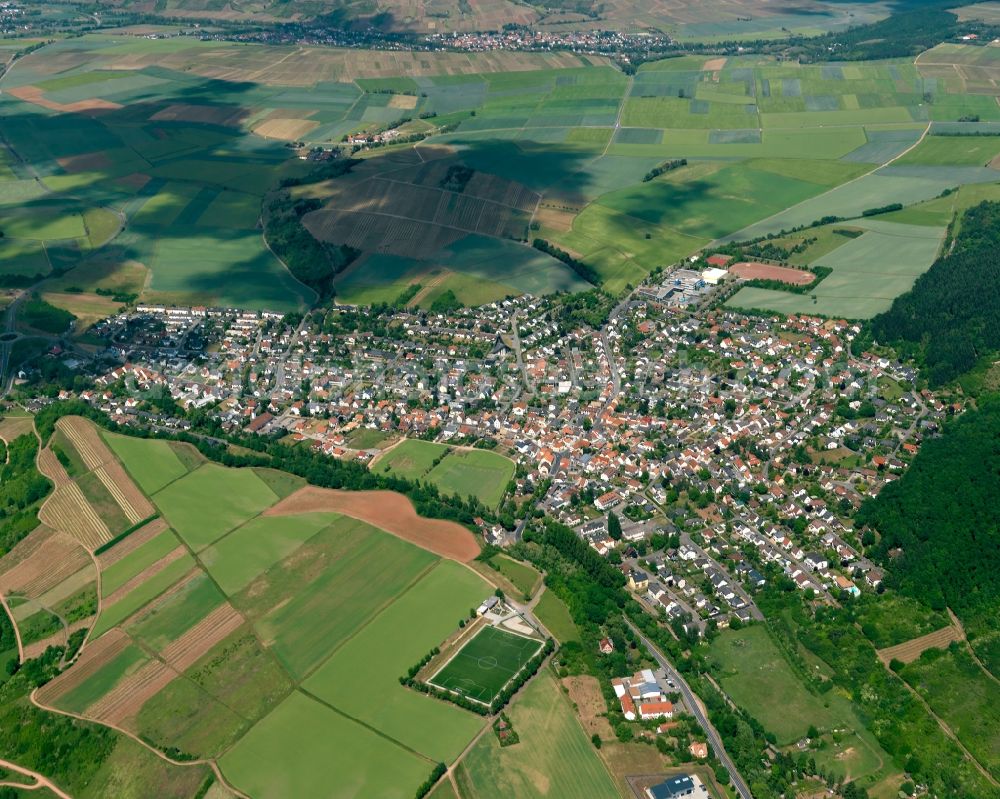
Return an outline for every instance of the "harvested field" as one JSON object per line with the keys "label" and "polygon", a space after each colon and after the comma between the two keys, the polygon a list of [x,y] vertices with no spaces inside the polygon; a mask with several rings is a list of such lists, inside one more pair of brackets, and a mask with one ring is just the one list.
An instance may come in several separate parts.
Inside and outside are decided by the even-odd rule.
{"label": "harvested field", "polygon": [[713,58],[705,61],[701,68],[702,71],[716,72],[722,70],[727,60],[726,56],[725,57]]}
{"label": "harvested field", "polygon": [[120,464],[115,461],[111,461],[96,469],[95,473],[132,523],[135,524],[155,513],[155,509],[138,488],[129,478]]}
{"label": "harvested field", "polygon": [[816,276],[810,272],[802,270],[757,262],[740,262],[729,267],[729,272],[740,278],[747,280],[757,279],[772,280],[798,286],[808,284],[814,280]]}
{"label": "harvested field", "polygon": [[917,660],[924,651],[933,648],[945,649],[953,641],[962,641],[961,631],[953,626],[948,626],[939,630],[892,647],[881,649],[877,653],[881,661],[887,665],[894,659],[907,664]]}
{"label": "harvested field", "polygon": [[68,416],[59,419],[56,424],[57,428],[67,436],[72,444],[78,451],[88,470],[93,470],[110,461],[114,460],[114,456],[99,435],[93,424],[84,418],[76,416]]}
{"label": "harvested field", "polygon": [[57,488],[64,486],[71,481],[71,479],[53,451],[47,447],[39,451],[37,461],[37,467],[42,474],[52,480]]}
{"label": "harvested field", "polygon": [[286,141],[297,141],[321,124],[313,120],[298,118],[277,118],[265,120],[253,128],[254,133],[265,138],[273,138]]}
{"label": "harvested field", "polygon": [[27,559],[52,536],[58,532],[42,523],[32,531],[0,559],[0,574],[5,573]]}
{"label": "harvested field", "polygon": [[24,417],[6,417],[0,420],[0,438],[9,443],[21,435],[31,432],[33,425],[33,419],[26,416]]}
{"label": "harvested field", "polygon": [[100,112],[104,111],[115,110],[122,108],[120,104],[97,98],[86,99],[67,104],[59,103],[46,99],[42,90],[32,86],[24,86],[6,90],[9,94],[32,104],[49,109],[66,113],[84,113],[90,111]]}
{"label": "harvested field", "polygon": [[123,651],[130,643],[129,637],[121,630],[113,629],[96,641],[87,645],[72,669],[67,670],[39,689],[36,695],[38,701],[46,705],[51,705],[63,695],[82,684]]}
{"label": "harvested field", "polygon": [[610,723],[604,715],[607,711],[607,706],[598,680],[590,676],[583,675],[564,678],[561,682],[567,688],[569,697],[576,707],[577,714],[588,737],[596,733],[603,739],[610,739],[614,737],[614,732]]}
{"label": "harvested field", "polygon": [[187,554],[186,548],[180,545],[159,560],[128,581],[104,599],[104,606],[109,607],[113,605],[138,587],[163,570],[172,563]]}
{"label": "harvested field", "polygon": [[79,571],[91,562],[85,551],[77,541],[67,534],[56,534],[49,537],[30,555],[0,577],[0,593],[7,595],[13,592],[32,598],[38,598],[58,585],[69,576]]}
{"label": "harvested field", "polygon": [[99,517],[89,504],[78,486],[73,482],[55,490],[42,506],[38,515],[44,523],[58,530],[70,533],[91,552],[111,540],[112,536],[107,526]]}
{"label": "harvested field", "polygon": [[26,660],[41,656],[49,646],[65,646],[68,636],[80,629],[84,629],[92,625],[97,616],[92,616],[77,621],[57,633],[47,638],[29,644],[24,647],[24,657]]}
{"label": "harvested field", "polygon": [[102,571],[121,560],[126,556],[153,538],[168,527],[165,520],[159,518],[152,521],[123,540],[110,549],[98,555],[98,562]]}
{"label": "harvested field", "polygon": [[149,118],[153,121],[182,121],[232,127],[238,127],[249,115],[248,109],[237,106],[174,104],[157,112]]}
{"label": "harvested field", "polygon": [[244,622],[244,618],[229,604],[225,603],[210,613],[176,640],[163,649],[161,656],[176,672],[182,673],[192,666],[216,645],[238,629]]}
{"label": "harvested field", "polygon": [[104,722],[122,726],[133,720],[145,703],[179,675],[161,661],[150,661],[132,674],[125,677],[115,687],[87,709],[84,715]]}
{"label": "harvested field", "polygon": [[306,486],[265,511],[263,515],[287,515],[327,511],[340,513],[364,521],[443,557],[465,562],[472,560],[480,553],[480,547],[472,533],[455,522],[425,518],[418,515],[409,499],[398,493],[387,491],[345,491]]}

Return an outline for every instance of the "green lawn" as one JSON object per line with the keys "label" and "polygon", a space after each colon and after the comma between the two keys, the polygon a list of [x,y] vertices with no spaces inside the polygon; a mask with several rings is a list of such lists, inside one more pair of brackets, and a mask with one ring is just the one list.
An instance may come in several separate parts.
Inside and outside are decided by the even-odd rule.
{"label": "green lawn", "polygon": [[457,494],[463,497],[473,495],[490,508],[497,508],[514,473],[515,465],[509,458],[487,450],[453,450],[435,467],[422,478],[434,484],[445,494]]}
{"label": "green lawn", "polygon": [[399,684],[398,679],[430,650],[458,628],[458,622],[490,592],[489,586],[471,571],[451,561],[440,561],[435,568],[351,638],[304,683],[304,688],[345,713],[437,761],[451,762],[483,724],[482,718],[448,703],[430,700],[422,694]]}
{"label": "green lawn", "polygon": [[432,468],[434,460],[444,455],[448,449],[446,445],[414,439],[409,439],[401,442],[379,458],[373,469],[380,472],[389,472],[404,479],[415,480],[421,478]]}
{"label": "green lawn", "polygon": [[566,643],[572,641],[580,641],[580,633],[565,604],[551,590],[546,590],[536,606],[534,612],[541,624],[561,643]]}
{"label": "green lawn", "polygon": [[189,546],[198,551],[211,544],[227,532],[256,515],[277,501],[278,497],[251,469],[230,469],[211,463],[206,464],[167,486],[154,496],[154,501],[173,528]]}
{"label": "green lawn", "polygon": [[525,638],[494,627],[488,626],[483,628],[439,671],[429,680],[432,684],[456,692],[483,703],[490,703],[506,685],[540,649],[542,642]]}
{"label": "green lawn", "polygon": [[168,484],[186,474],[187,470],[170,447],[168,442],[163,440],[138,438],[101,431],[102,436],[107,444],[122,462],[130,475],[147,495],[152,495]]}
{"label": "green lawn", "polygon": [[551,673],[544,668],[524,690],[507,711],[521,741],[515,746],[501,748],[495,736],[489,733],[483,736],[463,761],[457,772],[458,785],[464,799],[616,799],[620,794],[597,752],[579,724],[569,703]]}
{"label": "green lawn", "polygon": [[296,691],[251,730],[219,760],[223,773],[240,789],[259,799],[285,799],[289,797],[326,797],[330,799],[353,799],[360,796],[373,799],[412,799],[416,787],[429,776],[433,764],[406,750],[382,736]]}
{"label": "green lawn", "polygon": [[540,573],[531,566],[500,553],[489,560],[489,565],[498,571],[509,580],[524,595],[531,595],[540,577]]}

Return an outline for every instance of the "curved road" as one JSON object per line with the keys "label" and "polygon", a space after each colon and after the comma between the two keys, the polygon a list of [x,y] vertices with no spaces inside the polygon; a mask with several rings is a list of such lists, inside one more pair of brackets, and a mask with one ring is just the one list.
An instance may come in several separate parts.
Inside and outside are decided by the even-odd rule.
{"label": "curved road", "polygon": [[681,675],[674,669],[663,654],[626,616],[626,622],[660,666],[675,683],[692,713],[703,729],[710,745],[721,763],[728,770],[733,785],[742,799],[753,799],[751,792],[725,750],[719,735],[702,710],[697,698]]}

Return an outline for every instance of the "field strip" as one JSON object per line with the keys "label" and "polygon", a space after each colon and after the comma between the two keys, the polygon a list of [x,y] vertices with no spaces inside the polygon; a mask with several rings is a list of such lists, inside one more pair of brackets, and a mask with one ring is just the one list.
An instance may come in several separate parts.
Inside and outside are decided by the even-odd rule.
{"label": "field strip", "polygon": [[76,574],[86,575],[82,582],[78,580],[73,582],[76,588],[69,588],[71,594],[92,580],[92,575],[87,572],[87,568],[92,563],[82,548],[74,542],[75,546],[70,555],[59,561],[44,563],[43,570],[22,587],[21,593],[33,599],[47,600],[50,593],[62,593],[56,590]]}
{"label": "field strip", "polygon": [[[476,200],[486,204],[494,205],[506,210],[523,211],[527,209],[472,194],[467,194],[429,186],[419,186],[441,194],[443,199],[448,196],[461,197]],[[391,178],[387,178],[380,175],[375,175],[368,179],[374,182],[381,181],[407,187],[412,187],[419,184],[416,184]],[[539,196],[538,193],[526,188],[532,194]]]}
{"label": "field strip", "polygon": [[71,479],[56,455],[50,448],[47,447],[39,450],[37,457],[37,468],[42,474],[52,480],[57,488],[69,483]]}
{"label": "field strip", "polygon": [[[42,547],[49,538],[59,533],[45,524],[40,524],[5,555],[0,560],[0,574],[4,574],[29,558]],[[2,579],[0,577],[0,591],[4,590]]]}
{"label": "field strip", "polygon": [[[30,597],[40,596],[86,564],[87,559],[80,543],[67,534],[56,533],[45,537],[38,546],[34,547],[29,555],[0,576],[0,592],[7,593],[15,592],[22,593]],[[82,560],[77,556],[84,556]]]}
{"label": "field strip", "polygon": [[91,423],[81,417],[67,416],[59,419],[56,425],[69,439],[80,455],[89,470],[93,470],[114,458],[110,450],[99,437]]}
{"label": "field strip", "polygon": [[97,557],[99,566],[103,570],[108,568],[168,528],[167,522],[160,517],[150,522],[109,549],[101,553]]}
{"label": "field strip", "polygon": [[32,417],[4,417],[0,422],[0,439],[9,444],[15,439],[31,431],[33,427],[33,421]]}
{"label": "field strip", "polygon": [[196,577],[205,573],[201,568],[195,566],[185,574],[179,580],[149,602],[136,610],[133,614],[120,622],[116,627],[125,628],[130,627],[133,623],[154,611],[165,602],[182,590]]}
{"label": "field strip", "polygon": [[99,466],[94,472],[100,481],[107,489],[132,524],[136,524],[151,514],[141,514],[129,500],[121,488],[118,482],[109,475],[105,466]]}
{"label": "field strip", "polygon": [[160,661],[154,659],[120,681],[106,694],[87,708],[84,715],[102,721],[121,724],[133,719],[139,712],[144,704],[179,675]]}
{"label": "field strip", "polygon": [[104,605],[110,607],[148,580],[163,570],[173,562],[188,554],[188,550],[182,545],[178,545],[175,549],[128,581],[103,599]]}
{"label": "field strip", "polygon": [[69,691],[83,683],[128,646],[130,639],[120,630],[113,628],[94,643],[87,647],[73,666],[36,691],[41,701],[50,704]]}
{"label": "field strip", "polygon": [[213,647],[244,624],[243,616],[226,602],[188,630],[162,650],[160,656],[172,668],[181,675]]}
{"label": "field strip", "polygon": [[924,651],[934,648],[945,649],[952,641],[962,641],[961,631],[950,625],[936,631],[891,647],[884,648],[877,651],[878,656],[883,663],[888,664],[894,659],[906,663],[917,660]]}
{"label": "field strip", "polygon": [[19,628],[12,612],[4,595],[0,592],[0,604],[9,619],[15,635],[16,644],[18,652],[18,663],[24,663],[24,650]]}
{"label": "field strip", "polygon": [[55,491],[40,508],[38,515],[41,520],[55,529],[69,533],[83,544],[87,549],[92,551],[101,545],[110,541],[112,537],[108,528],[89,504],[76,483],[70,483]]}

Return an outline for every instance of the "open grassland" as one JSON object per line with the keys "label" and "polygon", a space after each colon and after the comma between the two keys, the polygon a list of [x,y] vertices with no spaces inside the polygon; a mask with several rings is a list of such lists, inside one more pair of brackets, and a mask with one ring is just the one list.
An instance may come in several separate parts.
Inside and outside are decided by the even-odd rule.
{"label": "open grassland", "polygon": [[824,736],[837,729],[837,736],[823,748],[829,759],[828,767],[855,779],[877,772],[889,758],[858,718],[850,701],[834,691],[819,696],[808,692],[771,639],[765,627],[757,625],[740,631],[726,631],[712,643],[710,657],[720,670],[718,681],[735,702],[753,715],[769,731],[777,736],[779,744],[789,744],[805,736],[810,725],[815,725]]}
{"label": "open grassland", "polygon": [[541,575],[533,566],[500,553],[491,558],[487,563],[510,581],[524,596],[530,596],[541,579]]}
{"label": "open grassland", "polygon": [[476,497],[485,504],[495,508],[499,503],[514,472],[514,463],[504,456],[485,450],[463,449],[451,449],[445,445],[413,439],[404,441],[386,452],[372,465],[372,469],[391,473],[410,480],[423,480],[434,484],[442,493]]}
{"label": "open grassland", "polygon": [[519,744],[501,749],[495,735],[485,734],[458,767],[457,777],[462,796],[469,799],[568,799],[583,796],[599,799],[617,799],[619,792],[592,744],[584,733],[559,685],[547,669],[543,671],[523,690],[508,712],[520,738]]}
{"label": "open grassland", "polygon": [[197,551],[211,544],[228,531],[248,520],[276,502],[278,498],[264,482],[250,469],[229,469],[210,463],[202,466],[156,493],[154,500],[172,526],[186,543]]}
{"label": "open grassland", "polygon": [[[434,760],[448,761],[453,760],[484,722],[476,716],[447,703],[437,702],[399,684],[398,679],[406,670],[458,628],[458,622],[489,593],[489,586],[470,570],[449,561],[440,561],[436,566],[344,644],[303,685],[306,690],[350,716]],[[432,737],[428,737],[427,730],[439,731]],[[420,619],[420,625],[413,624],[413,619]]]}
{"label": "open grassland", "polygon": [[143,439],[106,432],[102,432],[102,436],[114,453],[123,463],[128,472],[146,494],[152,495],[170,483],[186,474],[187,470],[165,440]]}
{"label": "open grassland", "polygon": [[917,660],[908,664],[900,674],[927,702],[935,713],[945,722],[981,765],[996,777],[1000,776],[1000,684],[975,664],[964,647],[957,646],[948,650],[928,650]]}

